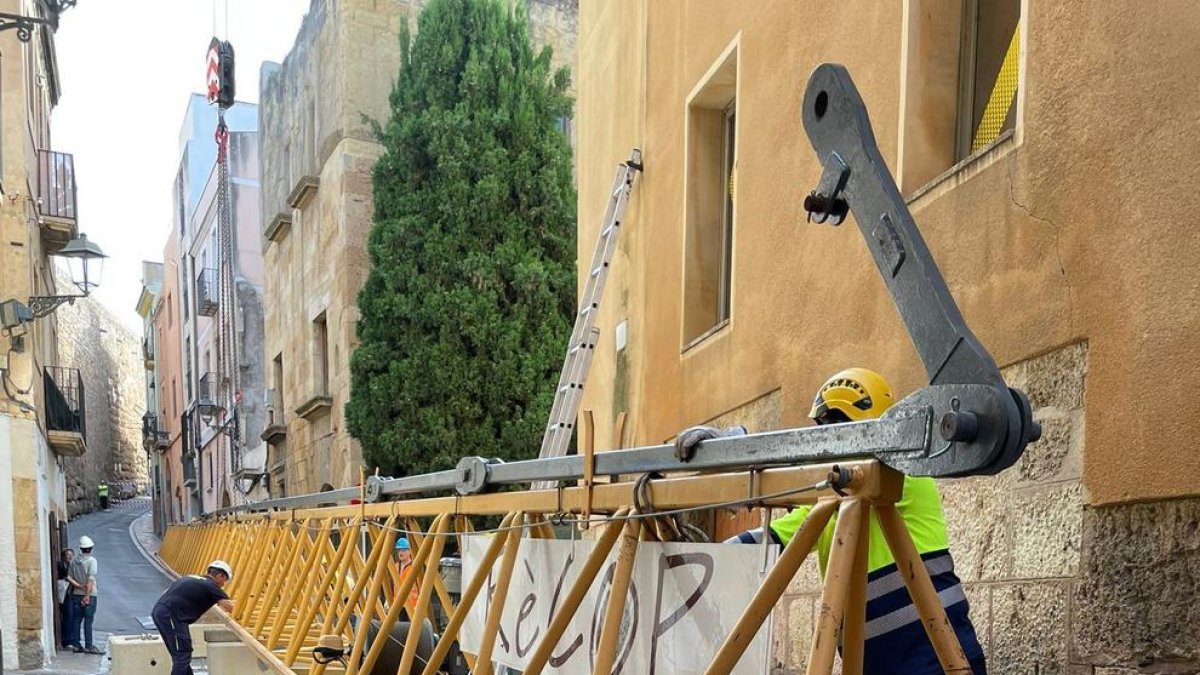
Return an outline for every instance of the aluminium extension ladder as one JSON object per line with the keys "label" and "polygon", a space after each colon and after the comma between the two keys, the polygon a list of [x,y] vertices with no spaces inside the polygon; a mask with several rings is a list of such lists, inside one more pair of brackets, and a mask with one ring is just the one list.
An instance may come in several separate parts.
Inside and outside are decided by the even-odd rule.
{"label": "aluminium extension ladder", "polygon": [[629,159],[618,166],[614,179],[573,330],[540,451],[539,458],[561,457],[566,454],[579,410],[588,373],[600,333],[595,324],[609,268],[616,249],[616,243],[635,177],[643,169],[641,151],[634,148]]}

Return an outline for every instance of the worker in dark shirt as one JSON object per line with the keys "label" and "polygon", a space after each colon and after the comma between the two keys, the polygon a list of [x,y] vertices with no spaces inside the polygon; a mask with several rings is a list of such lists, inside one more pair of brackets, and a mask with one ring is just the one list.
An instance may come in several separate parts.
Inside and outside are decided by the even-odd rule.
{"label": "worker in dark shirt", "polygon": [[171,675],[193,675],[191,664],[193,649],[189,627],[215,604],[227,612],[233,611],[233,604],[222,588],[232,579],[232,569],[225,561],[215,560],[209,565],[205,576],[188,575],[176,580],[160,597],[153,608],[151,616],[172,658]]}

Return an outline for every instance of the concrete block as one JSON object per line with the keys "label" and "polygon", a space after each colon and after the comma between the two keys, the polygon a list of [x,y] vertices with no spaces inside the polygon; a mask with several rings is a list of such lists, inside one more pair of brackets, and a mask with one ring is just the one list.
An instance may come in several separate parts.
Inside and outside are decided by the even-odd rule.
{"label": "concrete block", "polygon": [[1079,583],[1074,596],[1073,651],[1075,661],[1106,666],[1140,667],[1142,673],[1200,672],[1200,580],[1200,499],[1193,498],[1145,504],[1121,505],[1084,510],[1083,515],[1083,550]]}
{"label": "concrete block", "polygon": [[1035,415],[1043,430],[1041,439],[1036,443],[1029,445],[1021,459],[1014,468],[1018,485],[1080,479],[1083,432],[1083,418],[1082,409],[1066,412],[1052,411]]}
{"label": "concrete block", "polygon": [[991,651],[987,654],[989,673],[1004,675],[1025,675],[1031,673],[1046,675],[1065,675],[1067,668],[1067,640],[1068,596],[1066,583],[1049,582],[1045,583],[1016,583],[1009,585],[994,585],[992,591],[992,623],[990,631]]}
{"label": "concrete block", "polygon": [[114,635],[109,638],[109,652],[111,656],[111,675],[151,675],[159,673],[169,675],[171,668],[171,660],[170,655],[160,637],[148,635]]}
{"label": "concrete block", "polygon": [[1013,525],[1009,517],[1009,497],[997,488],[996,479],[990,478],[943,480],[939,484],[949,540],[957,574],[963,582],[1010,578],[1013,564]]}
{"label": "concrete block", "polygon": [[210,675],[249,675],[254,673],[269,672],[269,668],[255,657],[253,650],[239,641],[231,643],[223,642],[213,643],[208,645],[207,667]]}
{"label": "concrete block", "polygon": [[788,641],[785,664],[787,668],[799,672],[805,672],[807,668],[807,658],[811,643],[815,620],[814,615],[817,599],[810,596],[801,596],[791,600],[787,613],[787,629],[784,637]]}
{"label": "concrete block", "polygon": [[1075,576],[1079,570],[1082,518],[1082,487],[1076,481],[1014,493],[1011,499],[1010,515],[1013,523],[1013,578],[1018,579],[1034,579]]}
{"label": "concrete block", "polygon": [[991,587],[987,584],[964,584],[964,590],[967,596],[970,608],[969,617],[975,629],[977,638],[984,650],[985,655],[990,653],[991,626],[992,622],[991,617],[992,612],[991,603]]}
{"label": "concrete block", "polygon": [[1034,409],[1049,407],[1064,411],[1082,408],[1088,349],[1087,343],[1077,343],[1003,369],[1003,373],[1010,386],[1023,389],[1030,399]]}
{"label": "concrete block", "polygon": [[796,574],[789,583],[785,593],[789,595],[804,594],[819,594],[822,588],[822,584],[819,572],[818,556],[814,550],[808,557],[798,570]]}
{"label": "concrete block", "polygon": [[193,654],[194,658],[203,658],[207,656],[207,644],[205,638],[205,631],[221,629],[225,631],[226,627],[224,623],[204,623],[198,622],[193,624],[189,627],[189,631],[193,644]]}

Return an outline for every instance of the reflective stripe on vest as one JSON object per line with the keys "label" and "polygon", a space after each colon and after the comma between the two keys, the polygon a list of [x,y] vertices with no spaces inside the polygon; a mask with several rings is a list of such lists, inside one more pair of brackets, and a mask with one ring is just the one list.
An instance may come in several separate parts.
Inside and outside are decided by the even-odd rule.
{"label": "reflective stripe on vest", "polygon": [[[865,638],[869,640],[891,632],[920,621],[916,606],[910,603],[894,611],[866,622],[865,631]],[[961,584],[956,584],[937,593],[944,609],[967,600]]]}
{"label": "reflective stripe on vest", "polygon": [[[873,600],[887,594],[904,588],[903,578],[897,569],[877,579],[868,582],[867,589],[867,601]],[[941,574],[954,571],[953,558],[947,553],[925,560],[925,565],[931,578]]]}

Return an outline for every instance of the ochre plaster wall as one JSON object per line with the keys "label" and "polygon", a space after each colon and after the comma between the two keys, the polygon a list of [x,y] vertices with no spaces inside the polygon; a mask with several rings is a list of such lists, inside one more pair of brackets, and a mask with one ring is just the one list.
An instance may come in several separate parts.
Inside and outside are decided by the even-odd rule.
{"label": "ochre plaster wall", "polygon": [[[921,385],[926,378],[854,223],[836,229],[804,223],[800,203],[819,178],[820,165],[801,129],[799,105],[808,73],[824,60],[847,64],[866,102],[883,157],[897,165],[903,6],[864,0],[803,7],[787,2],[733,3],[699,0],[686,3],[582,3],[580,24],[579,179],[580,262],[589,260],[614,164],[636,145],[644,150],[646,170],[635,192],[601,316],[602,339],[584,404],[605,421],[628,410],[626,443],[660,442],[688,424],[712,418],[777,388],[783,396],[782,424],[802,425],[812,392],[828,374],[846,365],[866,365],[887,373],[902,393]],[[1184,216],[1198,206],[1187,142],[1200,128],[1200,88],[1171,85],[1181,71],[1174,64],[1200,62],[1200,13],[1184,3],[1138,6],[1026,2],[1022,89],[1017,134],[927,190],[911,207],[966,320],[1003,367],[1084,339],[1091,345],[1083,481],[1086,502],[1100,504],[1200,494],[1200,454],[1173,452],[1200,433],[1200,410],[1164,403],[1163,391],[1187,385],[1199,371],[1200,273],[1194,264],[1200,233]],[[725,48],[739,43],[737,175],[730,326],[681,355],[685,98]],[[614,328],[627,319],[629,347],[615,354]],[[609,426],[600,422],[597,447],[615,446]]]}
{"label": "ochre plaster wall", "polygon": [[[927,185],[911,187],[911,210],[967,321],[1014,385],[1026,389],[1046,432],[1018,464],[997,477],[940,482],[954,556],[992,672],[1085,675],[1188,672],[1200,663],[1198,631],[1195,534],[1200,526],[1200,456],[1186,450],[1200,430],[1200,412],[1178,401],[1200,369],[1200,274],[1195,263],[1200,233],[1189,220],[1198,205],[1190,143],[1200,129],[1200,88],[1180,84],[1200,61],[1200,13],[1184,2],[1140,5],[1023,1],[1021,85],[1015,133]],[[634,192],[600,316],[602,334],[583,407],[595,411],[597,448],[661,443],[688,425],[712,420],[732,424],[765,395],[779,400],[776,426],[803,426],[813,392],[830,373],[859,364],[885,372],[901,395],[923,385],[927,379],[853,220],[839,228],[804,223],[801,200],[816,184],[822,169],[801,128],[799,107],[808,73],[824,60],[845,63],[864,97],[884,159],[896,168],[903,122],[913,149],[922,120],[900,114],[904,81],[902,19],[915,3],[694,2],[584,2],[581,7],[578,121],[579,265],[590,260],[614,166],[633,146],[643,149],[646,169]],[[729,325],[686,351],[682,332],[686,97],[732,43],[738,47],[737,135],[731,319]],[[798,576],[775,611],[774,673],[803,672],[819,588],[812,569]],[[613,421],[627,412],[623,438],[615,438]],[[616,335],[622,323],[628,345],[618,350]]]}

